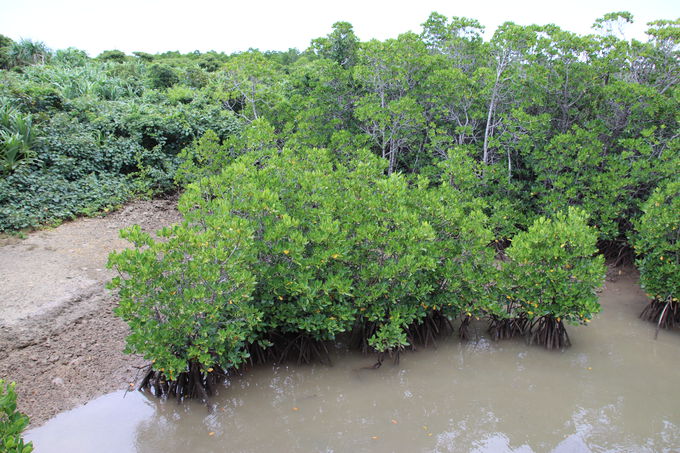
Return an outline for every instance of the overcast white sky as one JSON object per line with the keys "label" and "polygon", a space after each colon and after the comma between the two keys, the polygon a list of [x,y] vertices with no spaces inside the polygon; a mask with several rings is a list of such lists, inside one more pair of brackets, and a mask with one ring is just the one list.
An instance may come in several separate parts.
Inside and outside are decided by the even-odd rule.
{"label": "overcast white sky", "polygon": [[463,16],[478,19],[487,29],[489,36],[498,25],[507,20],[525,25],[554,23],[570,31],[587,34],[593,21],[607,12],[626,10],[634,14],[636,23],[629,31],[627,37],[644,38],[645,22],[656,19],[674,19],[680,17],[680,0],[575,0],[557,1],[535,0],[514,1],[454,0],[377,1],[369,0],[343,0],[331,2],[308,0],[273,1],[253,0],[192,0],[121,0],[115,1],[85,0],[0,0],[0,33],[15,39],[24,38],[43,41],[53,49],[77,47],[95,56],[103,50],[144,51],[152,53],[174,50],[183,52],[216,50],[228,53],[254,48],[262,50],[285,50],[293,46],[303,51],[309,44],[311,39],[329,34],[333,22],[347,21],[353,24],[356,33],[361,40],[390,38],[407,31],[420,32],[420,26],[433,10],[448,16]]}

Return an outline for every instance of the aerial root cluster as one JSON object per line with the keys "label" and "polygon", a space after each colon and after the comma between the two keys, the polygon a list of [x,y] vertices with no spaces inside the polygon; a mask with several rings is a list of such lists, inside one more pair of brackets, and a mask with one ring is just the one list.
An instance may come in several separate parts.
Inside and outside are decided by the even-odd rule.
{"label": "aerial root cluster", "polygon": [[[175,398],[179,400],[186,398],[196,398],[207,402],[219,384],[232,375],[239,374],[243,370],[214,367],[207,372],[196,362],[191,362],[186,371],[171,379],[162,371],[155,370],[149,365],[138,388],[160,397]],[[298,365],[316,362],[331,365],[330,355],[327,342],[321,341],[305,334],[273,332],[267,335],[268,348],[256,342],[248,345],[249,365],[272,363],[278,364],[294,360]],[[531,321],[525,315],[509,318],[491,315],[489,330],[492,340],[500,340],[526,335],[530,344],[538,344],[550,349],[560,349],[570,346],[570,340],[563,322],[551,316],[544,316]],[[443,336],[451,335],[455,329],[450,319],[439,311],[433,311],[420,322],[410,325],[406,330],[410,349],[414,350],[416,344],[436,347],[436,340]],[[356,322],[349,338],[348,346],[365,354],[376,353],[376,363],[367,368],[378,369],[388,358],[398,364],[402,353],[406,348],[402,346],[386,351],[376,351],[369,345],[369,339],[379,330],[379,323],[363,319]],[[649,306],[642,315],[654,320],[661,316],[665,326],[677,325],[680,321],[680,308],[677,303],[672,305],[657,303]],[[473,316],[463,315],[458,330],[459,339],[466,341],[471,338]]]}
{"label": "aerial root cluster", "polygon": [[529,329],[528,338],[530,344],[537,344],[545,346],[548,349],[560,349],[572,346],[567,332],[562,320],[558,320],[551,316],[544,316],[534,320],[530,325]]}
{"label": "aerial root cluster", "polygon": [[436,339],[442,336],[448,336],[454,331],[454,327],[449,319],[439,311],[431,311],[424,319],[422,323],[409,326],[407,330],[407,336],[411,345],[415,349],[415,344],[419,344],[427,347],[430,345],[437,346]]}
{"label": "aerial root cluster", "polygon": [[680,302],[669,300],[664,300],[654,299],[647,305],[640,315],[640,318],[649,321],[655,322],[657,326],[656,336],[658,336],[658,332],[660,328],[671,329],[680,326]]}
{"label": "aerial root cluster", "polygon": [[461,323],[458,330],[458,336],[461,341],[469,341],[471,337],[470,330],[470,325],[472,320],[471,316],[467,315],[462,318]]}
{"label": "aerial root cluster", "polygon": [[158,397],[175,398],[179,401],[185,398],[200,399],[207,402],[209,397],[213,395],[218,384],[222,382],[228,376],[228,372],[219,368],[212,369],[212,372],[203,372],[198,362],[191,362],[188,367],[187,371],[181,373],[174,379],[169,379],[164,372],[153,369],[150,364],[138,388],[143,391],[149,391]]}
{"label": "aerial root cluster", "polygon": [[497,341],[525,335],[530,325],[528,318],[524,314],[517,317],[509,318],[503,318],[493,315],[490,317],[489,333],[493,341]]}

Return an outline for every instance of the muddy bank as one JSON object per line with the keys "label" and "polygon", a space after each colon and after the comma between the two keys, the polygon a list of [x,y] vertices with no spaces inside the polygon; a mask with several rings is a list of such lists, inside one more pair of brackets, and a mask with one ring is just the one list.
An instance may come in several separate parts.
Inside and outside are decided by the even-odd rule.
{"label": "muddy bank", "polygon": [[142,362],[140,358],[122,354],[128,326],[113,315],[114,297],[103,287],[113,274],[106,267],[108,253],[130,245],[118,236],[119,229],[135,224],[150,232],[179,221],[180,217],[176,209],[176,197],[136,202],[103,218],[78,219],[55,228],[30,233],[26,239],[6,238],[0,240],[0,347],[0,378],[17,382],[19,408],[31,417],[31,426],[38,426],[57,413],[84,403],[97,396],[128,386]]}

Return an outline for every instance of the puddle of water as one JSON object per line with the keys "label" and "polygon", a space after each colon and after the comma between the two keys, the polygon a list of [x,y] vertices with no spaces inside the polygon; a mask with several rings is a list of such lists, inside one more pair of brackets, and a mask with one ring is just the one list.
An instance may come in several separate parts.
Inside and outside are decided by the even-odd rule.
{"label": "puddle of water", "polygon": [[569,327],[573,346],[564,352],[551,352],[516,341],[491,343],[480,325],[477,340],[464,344],[453,338],[441,340],[437,349],[430,348],[403,355],[399,366],[387,362],[378,370],[361,369],[373,363],[371,357],[339,352],[332,365],[259,367],[236,379],[214,399],[212,411],[194,401],[180,405],[131,392],[123,399],[123,391],[107,395],[59,416],[26,434],[38,453],[59,452],[248,452],[295,451],[342,452],[347,451],[528,452],[669,452],[680,447],[680,394],[676,391],[680,376],[680,333],[663,331],[655,342],[653,325],[636,318],[647,300],[630,277],[608,284],[601,296],[604,312],[587,327]]}

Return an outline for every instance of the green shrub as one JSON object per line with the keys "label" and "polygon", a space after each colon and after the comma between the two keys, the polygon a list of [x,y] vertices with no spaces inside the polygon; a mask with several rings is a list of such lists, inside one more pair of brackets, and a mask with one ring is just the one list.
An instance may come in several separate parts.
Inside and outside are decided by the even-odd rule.
{"label": "green shrub", "polygon": [[72,47],[68,47],[70,48],[57,50],[53,61],[55,64],[60,65],[71,67],[82,67],[88,62],[89,58],[87,55],[87,53],[82,50]]}
{"label": "green shrub", "polygon": [[34,227],[62,219],[72,219],[80,215],[91,215],[105,208],[121,204],[132,196],[132,188],[129,179],[113,174],[92,174],[76,180],[70,181],[56,170],[31,171],[23,168],[4,179],[0,179],[0,231],[10,231]]}
{"label": "green shrub", "polygon": [[154,60],[155,56],[151,54],[144,52],[140,51],[136,51],[132,54],[136,57],[145,62],[151,62]]}
{"label": "green shrub", "polygon": [[[293,354],[300,362],[323,356],[323,342],[335,339],[338,334],[353,331],[356,346],[381,353],[394,353],[427,336],[463,312],[483,313],[490,300],[488,286],[493,253],[487,246],[492,234],[484,227],[485,217],[448,185],[433,191],[426,177],[414,182],[399,174],[384,176],[385,162],[367,152],[359,152],[349,162],[340,163],[332,152],[315,149],[277,151],[264,149],[241,156],[220,173],[189,184],[178,205],[186,220],[181,226],[163,231],[158,242],[134,229],[124,232],[137,249],[112,254],[109,263],[123,274],[111,286],[119,289],[121,303],[118,313],[130,323],[133,333],[129,339],[129,350],[155,360],[151,376],[142,386],[159,387],[155,392],[188,395],[197,392],[182,390],[186,376],[199,373],[198,381],[207,386],[214,375],[240,365],[253,353],[257,360],[281,360]],[[220,295],[235,291],[228,284],[239,285],[239,307],[233,307]],[[217,144],[214,135],[196,145]],[[223,255],[231,249],[239,252],[228,260]],[[240,342],[223,342],[235,335]],[[180,294],[179,288],[192,288]]]}
{"label": "green shrub", "polygon": [[41,139],[35,147],[34,157],[24,164],[17,165],[12,173],[0,179],[0,231],[28,228],[61,219],[70,219],[83,214],[90,215],[101,209],[123,203],[139,192],[163,192],[173,187],[173,178],[176,168],[174,157],[169,156],[158,146],[147,151],[134,137],[119,137],[100,130],[90,123],[80,122],[63,113],[53,115],[47,124],[43,123],[41,130]]}
{"label": "green shrub", "polygon": [[489,218],[489,227],[492,231],[499,247],[522,228],[525,229],[527,225],[534,216],[530,204],[521,193],[523,189],[519,184],[507,181],[507,172],[499,165],[484,166],[471,157],[472,150],[468,147],[462,146],[455,146],[447,151],[446,158],[437,164],[426,169],[425,172],[430,173],[434,180],[438,180],[454,188],[459,195],[459,199],[470,201],[475,200],[479,203],[477,207]]}
{"label": "green shrub", "polygon": [[258,253],[256,300],[265,305],[269,327],[287,334],[302,332],[314,341],[329,340],[353,327],[359,327],[358,344],[382,352],[398,351],[410,343],[408,328],[420,324],[435,311],[440,315],[455,317],[473,305],[481,313],[480,306],[489,300],[484,294],[493,252],[485,246],[492,238],[484,226],[485,216],[463,203],[459,193],[447,188],[431,191],[429,181],[422,179],[413,184],[402,175],[384,176],[384,162],[366,153],[359,153],[346,164],[339,163],[333,153],[325,150],[286,150],[273,156],[265,151],[251,153],[238,159],[220,174],[190,185],[180,204],[185,214],[195,222],[235,212],[251,221],[256,234],[253,245]]}
{"label": "green shrub", "polygon": [[6,384],[4,380],[0,379],[0,453],[29,453],[33,451],[33,446],[31,442],[25,444],[21,436],[23,431],[29,423],[29,418],[17,410],[16,403],[15,383]]}
{"label": "green shrub", "polygon": [[214,130],[221,142],[242,129],[240,123],[231,112],[208,102],[206,96],[199,96],[189,104],[171,105],[165,93],[149,90],[141,97],[136,96],[139,81],[135,75],[125,75],[126,79],[111,75],[111,68],[136,67],[143,64],[136,62],[112,65],[91,61],[80,67],[63,64],[28,67],[20,78],[18,74],[1,74],[8,83],[0,85],[3,104],[0,129],[0,231],[31,227],[84,214],[94,214],[97,209],[119,204],[138,194],[155,194],[174,189],[174,179],[179,161],[177,154],[208,130]]}
{"label": "green shrub", "polygon": [[200,179],[200,178],[217,174],[223,170],[235,157],[236,150],[232,150],[228,145],[221,142],[217,134],[213,130],[208,130],[188,147],[183,149],[178,156],[181,162],[175,176],[175,183],[181,186]]}
{"label": "green shrub", "polygon": [[7,69],[11,67],[11,61],[9,57],[9,50],[12,45],[15,42],[10,38],[1,34],[0,35],[0,69]]}
{"label": "green shrub", "polygon": [[219,174],[238,156],[251,151],[261,151],[265,149],[274,149],[276,140],[276,136],[272,127],[266,120],[257,119],[251,123],[242,130],[240,134],[233,134],[221,142],[217,133],[210,129],[188,147],[182,150],[178,156],[181,162],[175,176],[175,182],[179,185],[185,185],[205,177]]}
{"label": "green shrub", "polygon": [[12,105],[17,109],[23,112],[36,113],[48,111],[52,109],[62,109],[64,100],[59,90],[52,86],[43,83],[22,79],[18,79],[18,75],[9,73],[5,75],[3,82],[5,90],[4,96],[9,97]]}
{"label": "green shrub", "polygon": [[145,384],[154,388],[157,395],[202,396],[211,388],[211,378],[243,363],[248,356],[246,345],[257,340],[255,332],[261,322],[262,315],[253,304],[251,295],[255,281],[249,269],[253,266],[254,258],[249,240],[252,234],[246,222],[238,218],[226,216],[204,225],[185,223],[160,230],[160,240],[154,241],[137,226],[124,230],[120,236],[131,241],[136,248],[110,254],[109,266],[114,268],[122,275],[113,279],[109,287],[118,289],[120,301],[115,313],[128,322],[132,331],[127,340],[127,351],[140,354],[154,362]]}
{"label": "green shrub", "polygon": [[635,223],[636,231],[632,239],[638,259],[636,263],[640,272],[641,285],[652,300],[643,313],[641,317],[657,322],[659,326],[669,328],[680,324],[680,306],[678,299],[680,292],[680,181],[674,181],[656,189],[643,208],[644,215]]}
{"label": "green shrub", "polygon": [[210,79],[208,73],[202,69],[193,67],[186,69],[182,78],[182,82],[193,88],[201,88],[205,87],[208,83]]}
{"label": "green shrub", "polygon": [[181,85],[176,84],[169,88],[166,93],[170,102],[173,104],[183,103],[185,104],[191,102],[194,96],[194,91],[189,87]]}
{"label": "green shrub", "polygon": [[618,226],[616,222],[617,215],[626,208],[625,204],[631,201],[622,196],[626,182],[624,173],[612,165],[612,159],[606,156],[603,143],[599,140],[596,132],[586,130],[580,127],[574,127],[567,133],[555,135],[544,149],[535,151],[530,157],[531,168],[537,174],[535,185],[532,189],[539,207],[538,212],[551,216],[572,206],[578,206],[589,214],[593,224],[598,226],[599,239],[613,239],[619,235]]}
{"label": "green shrub", "polygon": [[506,298],[515,310],[509,316],[517,317],[527,316],[530,342],[535,342],[550,348],[561,348],[570,344],[563,322],[587,324],[594,315],[601,310],[595,290],[601,286],[605,275],[604,258],[596,253],[597,231],[587,225],[587,217],[584,212],[570,207],[567,213],[559,213],[552,219],[542,217],[537,219],[527,231],[516,235],[507,251],[510,262],[504,264]]}
{"label": "green shrub", "polygon": [[44,42],[38,41],[33,41],[29,39],[21,39],[17,42],[12,42],[7,51],[7,54],[9,58],[9,66],[14,67],[28,65],[42,65],[48,62],[52,55],[52,51],[46,46]]}
{"label": "green shrub", "polygon": [[371,165],[358,166],[352,186],[345,188],[346,212],[341,215],[350,219],[348,226],[355,241],[352,249],[342,252],[352,272],[354,304],[360,315],[358,321],[365,334],[360,344],[364,344],[381,353],[399,351],[413,342],[407,332],[411,325],[420,324],[431,310],[428,306],[434,288],[433,275],[440,255],[434,253],[437,246],[437,233],[428,220],[421,215],[417,204],[424,201],[420,196],[428,183],[412,187],[404,176],[395,173],[387,177],[383,176],[385,162],[377,161]]}
{"label": "green shrub", "polygon": [[430,284],[433,289],[425,308],[440,312],[448,319],[462,318],[459,334],[462,339],[467,339],[469,323],[474,318],[480,318],[497,310],[497,298],[496,290],[497,270],[494,263],[493,233],[491,227],[494,221],[484,214],[485,205],[482,200],[471,195],[468,191],[453,183],[448,173],[452,168],[445,169],[445,174],[439,187],[427,189],[422,181],[419,191],[414,192],[414,204],[418,207],[421,217],[427,220],[436,232],[436,242],[428,253],[436,259],[436,265],[430,275]]}
{"label": "green shrub", "polygon": [[257,256],[255,299],[265,312],[268,329],[273,333],[287,334],[303,333],[314,341],[328,340],[351,327],[354,316],[349,297],[353,281],[346,259],[350,259],[354,243],[351,239],[358,213],[351,213],[343,202],[348,186],[355,185],[358,177],[345,167],[334,167],[332,155],[325,151],[307,150],[303,152],[285,151],[281,155],[251,154],[243,156],[218,175],[190,185],[180,201],[180,208],[192,222],[209,222],[232,213],[248,221],[255,234],[251,244]]}

